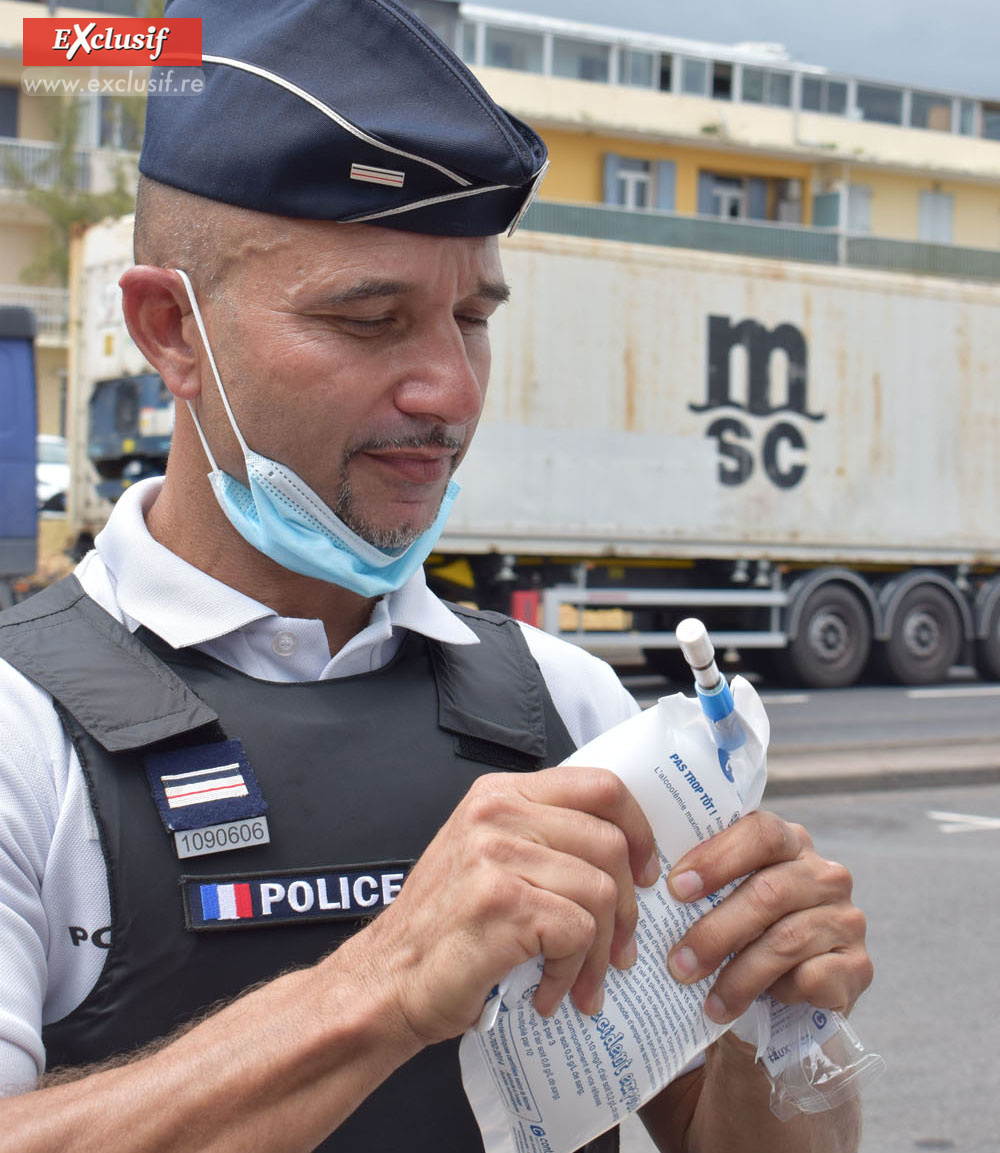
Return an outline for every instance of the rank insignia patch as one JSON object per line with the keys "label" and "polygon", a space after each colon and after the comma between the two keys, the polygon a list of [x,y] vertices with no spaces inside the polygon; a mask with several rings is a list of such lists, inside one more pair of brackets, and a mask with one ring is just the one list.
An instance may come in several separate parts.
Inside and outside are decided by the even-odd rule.
{"label": "rank insignia patch", "polygon": [[170,832],[189,830],[261,816],[267,811],[267,805],[240,740],[228,740],[211,744],[184,748],[170,752],[147,755],[145,759],[147,778],[165,828]]}

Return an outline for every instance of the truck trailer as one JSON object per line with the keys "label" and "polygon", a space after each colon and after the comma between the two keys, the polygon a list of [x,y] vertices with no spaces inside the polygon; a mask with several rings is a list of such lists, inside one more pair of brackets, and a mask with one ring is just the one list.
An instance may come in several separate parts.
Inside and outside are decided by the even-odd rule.
{"label": "truck trailer", "polygon": [[[522,230],[501,245],[512,301],[491,320],[493,371],[475,446],[456,475],[463,487],[427,573],[435,586],[453,598],[508,611],[597,651],[638,647],[658,672],[680,672],[673,627],[689,614],[705,619],[718,647],[802,685],[843,687],[866,676],[911,684],[941,680],[956,662],[974,662],[985,678],[1000,679],[1000,391],[993,380],[1000,357],[1000,285]],[[131,261],[131,219],[91,227],[76,246],[72,280],[71,426],[74,481],[69,521],[85,543],[110,510],[108,482],[161,468],[170,428],[169,399],[135,405],[133,424],[99,448],[91,426],[98,396],[127,383],[152,372],[124,331],[116,281]]]}

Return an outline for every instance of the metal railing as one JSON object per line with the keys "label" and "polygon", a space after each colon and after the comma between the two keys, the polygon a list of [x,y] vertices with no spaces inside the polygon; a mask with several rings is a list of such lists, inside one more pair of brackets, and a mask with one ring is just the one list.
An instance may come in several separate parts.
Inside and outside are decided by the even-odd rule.
{"label": "metal railing", "polygon": [[[56,183],[58,172],[58,145],[49,142],[0,137],[0,188],[20,188],[26,186],[49,188]],[[73,154],[73,163],[76,191],[89,191],[91,185],[90,154],[87,149],[76,149]]]}
{"label": "metal railing", "polygon": [[585,629],[582,613],[577,615],[577,628],[565,629],[561,627],[561,607],[567,604],[578,608],[641,607],[671,607],[689,610],[694,606],[769,609],[769,630],[713,631],[713,640],[717,649],[736,647],[747,649],[783,647],[787,642],[787,635],[781,628],[781,610],[789,604],[788,592],[775,586],[769,589],[590,589],[576,585],[559,585],[544,590],[542,597],[542,620],[545,631],[595,652],[627,644],[645,648],[678,648],[673,631],[598,631]]}
{"label": "metal railing", "polygon": [[526,230],[608,240],[797,261],[813,262],[963,279],[1000,280],[1000,251],[904,241],[858,234],[842,237],[836,230],[758,221],[731,221],[652,210],[634,210],[608,206],[535,201],[520,224]]}
{"label": "metal railing", "polygon": [[68,337],[68,320],[69,294],[67,289],[59,288],[6,285],[0,284],[0,306],[16,306],[30,308],[36,316],[38,336],[60,341],[66,341]]}

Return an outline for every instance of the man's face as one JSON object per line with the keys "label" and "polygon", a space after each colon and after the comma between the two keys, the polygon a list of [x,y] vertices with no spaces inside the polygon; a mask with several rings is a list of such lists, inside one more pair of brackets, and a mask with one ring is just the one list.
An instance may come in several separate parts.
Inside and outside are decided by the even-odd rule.
{"label": "man's face", "polygon": [[[490,366],[487,320],[506,295],[495,238],[443,238],[374,227],[274,218],[250,236],[238,238],[221,291],[200,302],[219,371],[241,432],[252,449],[291,467],[359,534],[382,548],[405,546],[433,522],[450,476],[466,452],[481,412]],[[190,320],[189,339],[202,358],[199,413],[220,468],[245,481],[243,458],[223,412],[215,383]]]}

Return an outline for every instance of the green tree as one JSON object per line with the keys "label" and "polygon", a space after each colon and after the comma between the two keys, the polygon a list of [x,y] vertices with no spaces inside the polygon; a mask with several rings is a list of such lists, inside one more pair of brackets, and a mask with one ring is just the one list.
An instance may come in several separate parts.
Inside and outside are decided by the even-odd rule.
{"label": "green tree", "polygon": [[[69,240],[75,226],[91,224],[106,217],[125,214],[134,208],[134,194],[131,190],[127,159],[119,157],[114,166],[112,188],[102,192],[91,192],[82,177],[81,166],[86,160],[79,147],[82,107],[79,100],[52,98],[48,116],[54,148],[46,159],[32,166],[30,173],[11,161],[7,165],[7,181],[25,193],[25,199],[43,214],[47,222],[46,236],[39,246],[31,263],[22,270],[21,279],[27,283],[56,283],[66,285],[68,278]],[[123,116],[136,116],[135,108],[123,108]]]}

